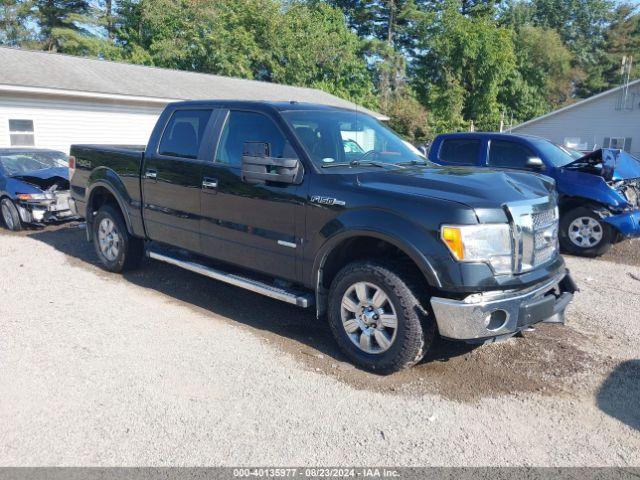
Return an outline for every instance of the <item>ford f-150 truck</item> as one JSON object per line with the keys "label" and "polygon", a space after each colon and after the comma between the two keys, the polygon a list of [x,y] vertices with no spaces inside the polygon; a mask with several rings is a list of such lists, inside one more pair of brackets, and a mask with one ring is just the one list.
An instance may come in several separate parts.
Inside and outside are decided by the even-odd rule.
{"label": "ford f-150 truck", "polygon": [[162,114],[146,147],[73,145],[70,158],[72,206],[87,222],[87,235],[106,270],[117,272],[136,267],[145,255],[242,288],[303,307],[315,307],[319,319],[327,317],[338,345],[350,360],[364,368],[388,374],[419,362],[438,336],[480,344],[510,337],[539,322],[564,323],[564,313],[576,289],[559,253],[557,200],[552,180],[536,174],[436,166],[375,119],[359,112],[312,104],[227,101],[200,101],[170,104]]}

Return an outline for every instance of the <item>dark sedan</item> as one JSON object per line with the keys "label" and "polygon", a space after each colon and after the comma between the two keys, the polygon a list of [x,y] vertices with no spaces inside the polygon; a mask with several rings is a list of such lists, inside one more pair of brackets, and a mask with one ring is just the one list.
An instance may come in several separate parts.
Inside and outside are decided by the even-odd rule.
{"label": "dark sedan", "polygon": [[10,148],[0,150],[0,208],[4,225],[10,230],[17,231],[21,230],[25,224],[42,224],[69,219],[73,216],[69,208],[69,183],[68,156],[62,152],[50,150],[22,149]]}

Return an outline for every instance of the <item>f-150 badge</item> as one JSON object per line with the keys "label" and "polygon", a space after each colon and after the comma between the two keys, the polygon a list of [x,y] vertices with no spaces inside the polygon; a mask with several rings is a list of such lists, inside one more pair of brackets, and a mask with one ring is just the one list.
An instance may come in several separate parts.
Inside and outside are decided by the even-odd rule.
{"label": "f-150 badge", "polygon": [[333,206],[345,206],[346,202],[333,198],[328,197],[316,196],[312,196],[311,198],[311,202],[314,203],[322,205]]}

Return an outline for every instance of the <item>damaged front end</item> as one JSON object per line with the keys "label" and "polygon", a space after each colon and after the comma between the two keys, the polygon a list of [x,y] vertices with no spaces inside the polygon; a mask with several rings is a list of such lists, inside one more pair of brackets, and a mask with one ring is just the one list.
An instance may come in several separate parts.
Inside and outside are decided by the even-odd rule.
{"label": "damaged front end", "polygon": [[16,207],[21,219],[24,223],[41,224],[72,219],[73,217],[69,202],[70,198],[69,183],[67,179],[60,176],[56,176],[45,178],[24,175],[12,177],[38,190],[36,193],[16,193]]}
{"label": "damaged front end", "polygon": [[[594,199],[599,200],[603,207],[598,211],[603,221],[612,226],[622,238],[635,237],[640,236],[640,161],[622,150],[602,149],[593,152],[564,167],[565,170],[583,173],[587,173],[599,178],[602,186],[601,192],[609,190],[604,196],[592,195]],[[580,183],[576,182],[573,187],[581,187]],[[588,185],[594,183],[590,180],[584,183]]]}
{"label": "damaged front end", "polygon": [[608,185],[617,192],[620,196],[626,200],[627,205],[603,219],[604,221],[614,227],[623,238],[640,236],[640,177],[639,179],[614,181],[608,182]]}

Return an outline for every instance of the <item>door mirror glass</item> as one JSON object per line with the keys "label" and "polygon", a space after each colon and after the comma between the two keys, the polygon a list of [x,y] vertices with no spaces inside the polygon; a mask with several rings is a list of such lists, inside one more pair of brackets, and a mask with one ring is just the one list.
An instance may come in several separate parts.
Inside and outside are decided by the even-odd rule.
{"label": "door mirror glass", "polygon": [[544,164],[541,158],[537,157],[529,157],[526,164],[528,167],[534,170],[544,170],[545,168]]}
{"label": "door mirror glass", "polygon": [[256,142],[252,141],[244,143],[243,147],[241,175],[243,182],[250,184],[263,184],[267,183],[294,184],[299,183],[301,175],[300,161],[296,158],[276,158],[271,156],[271,145],[266,142]]}

